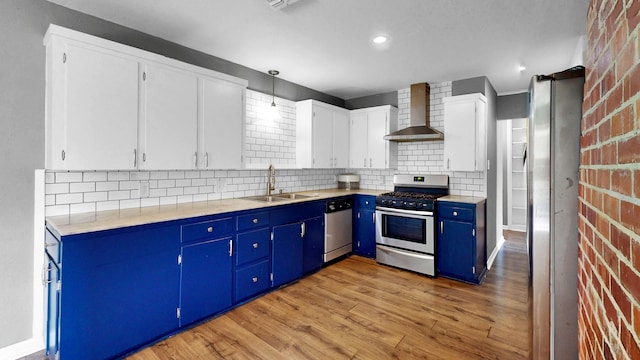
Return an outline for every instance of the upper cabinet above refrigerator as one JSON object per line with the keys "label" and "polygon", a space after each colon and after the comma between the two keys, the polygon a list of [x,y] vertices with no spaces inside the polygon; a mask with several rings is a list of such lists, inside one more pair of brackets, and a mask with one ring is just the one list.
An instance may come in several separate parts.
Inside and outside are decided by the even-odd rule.
{"label": "upper cabinet above refrigerator", "polygon": [[486,136],[487,98],[481,92],[472,94],[455,96],[444,98],[444,162],[443,166],[445,170],[454,171],[484,171],[486,167]]}

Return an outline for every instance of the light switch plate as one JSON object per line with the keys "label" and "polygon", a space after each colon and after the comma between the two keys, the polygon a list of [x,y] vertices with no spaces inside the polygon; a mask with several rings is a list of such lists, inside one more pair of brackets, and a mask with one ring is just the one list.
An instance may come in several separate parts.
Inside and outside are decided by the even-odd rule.
{"label": "light switch plate", "polygon": [[140,182],[140,197],[143,198],[148,198],[150,195],[150,185],[148,181],[144,181]]}

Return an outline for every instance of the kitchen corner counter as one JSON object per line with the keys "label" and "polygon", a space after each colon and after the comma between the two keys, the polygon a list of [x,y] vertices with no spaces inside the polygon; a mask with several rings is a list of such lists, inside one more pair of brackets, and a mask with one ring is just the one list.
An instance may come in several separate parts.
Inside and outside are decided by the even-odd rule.
{"label": "kitchen corner counter", "polygon": [[473,204],[479,204],[487,200],[483,197],[462,196],[456,195],[446,195],[448,196],[441,197],[437,199],[437,201],[454,202]]}
{"label": "kitchen corner counter", "polygon": [[337,197],[359,194],[364,195],[378,195],[386,191],[363,189],[350,190],[338,189],[324,189],[320,190],[305,191],[296,193],[306,195],[312,195],[312,197],[301,199],[291,199],[275,202],[263,202],[242,198],[227,199],[158,206],[105,211],[46,217],[47,226],[62,236],[94,232],[132,226],[136,226],[195,217],[220,214],[239,211],[250,210],[321,200]]}

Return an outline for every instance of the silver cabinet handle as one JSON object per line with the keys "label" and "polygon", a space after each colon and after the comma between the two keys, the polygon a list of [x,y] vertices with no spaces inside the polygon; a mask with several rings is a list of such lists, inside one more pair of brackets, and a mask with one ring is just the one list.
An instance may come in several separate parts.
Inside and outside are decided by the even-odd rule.
{"label": "silver cabinet handle", "polygon": [[374,224],[376,219],[375,213],[376,212],[372,213],[372,220]]}
{"label": "silver cabinet handle", "polygon": [[143,152],[143,162],[146,162],[146,152]]}
{"label": "silver cabinet handle", "polygon": [[208,227],[207,230],[208,233],[212,233],[214,229],[214,227]]}
{"label": "silver cabinet handle", "polygon": [[205,167],[207,168],[209,167],[209,163],[208,158],[209,160],[208,152],[206,152],[205,155]]}
{"label": "silver cabinet handle", "polygon": [[133,166],[136,167],[137,167],[137,149],[133,149],[134,158],[134,162]]}
{"label": "silver cabinet handle", "polygon": [[252,243],[254,244],[252,245],[254,249],[257,249],[259,246],[257,242],[256,243]]}
{"label": "silver cabinet handle", "polygon": [[61,153],[61,157],[63,161],[65,160],[66,156],[66,154],[64,150],[62,150]]}
{"label": "silver cabinet handle", "polygon": [[196,168],[197,166],[197,150],[194,154],[193,163],[194,164],[193,167]]}
{"label": "silver cabinet handle", "polygon": [[370,158],[370,166],[368,167],[372,168],[372,158]]}
{"label": "silver cabinet handle", "polygon": [[233,240],[229,240],[229,256],[232,256],[233,250]]}
{"label": "silver cabinet handle", "polygon": [[41,279],[42,277],[42,284],[45,285],[52,283],[52,281],[50,280],[48,280],[48,276],[47,276],[50,272],[51,271],[49,267],[48,269],[47,262],[43,263],[42,272]]}
{"label": "silver cabinet handle", "polygon": [[306,225],[303,221],[303,223],[301,223],[301,237],[304,237],[306,232]]}
{"label": "silver cabinet handle", "polygon": [[363,160],[363,167],[366,167],[366,156]]}
{"label": "silver cabinet handle", "polygon": [[258,277],[253,277],[252,280],[253,283],[257,283],[258,281]]}
{"label": "silver cabinet handle", "polygon": [[450,158],[447,158],[447,169],[451,168],[450,167]]}
{"label": "silver cabinet handle", "polygon": [[440,224],[440,232],[443,233],[443,229],[444,225],[443,226],[443,221],[441,221]]}
{"label": "silver cabinet handle", "polygon": [[258,218],[253,218],[255,219],[252,219],[253,224],[257,224],[259,222]]}
{"label": "silver cabinet handle", "polygon": [[453,216],[458,216],[458,212],[457,211],[453,211]]}

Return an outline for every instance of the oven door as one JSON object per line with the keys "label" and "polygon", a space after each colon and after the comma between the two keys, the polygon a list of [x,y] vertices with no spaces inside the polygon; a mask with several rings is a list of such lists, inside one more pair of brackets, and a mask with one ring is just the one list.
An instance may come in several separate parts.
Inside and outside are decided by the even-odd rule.
{"label": "oven door", "polygon": [[417,211],[377,207],[376,210],[376,243],[379,244],[430,254],[434,254],[435,242],[434,218],[432,212]]}

